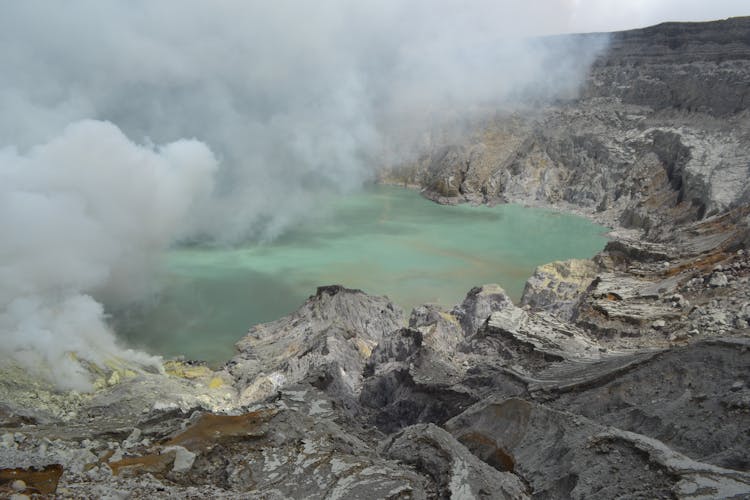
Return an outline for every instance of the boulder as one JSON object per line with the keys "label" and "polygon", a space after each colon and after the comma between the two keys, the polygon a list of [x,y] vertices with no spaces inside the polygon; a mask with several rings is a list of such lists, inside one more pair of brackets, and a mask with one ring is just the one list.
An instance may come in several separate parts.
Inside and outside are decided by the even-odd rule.
{"label": "boulder", "polygon": [[373,349],[385,335],[402,327],[406,323],[402,310],[386,298],[371,296],[359,290],[348,289],[341,286],[319,287],[316,294],[308,299],[297,311],[275,322],[254,326],[236,345],[239,352],[227,363],[226,368],[235,380],[243,405],[267,398],[286,385],[296,383],[314,374],[344,401],[357,397],[361,385],[363,368]]}
{"label": "boulder", "polygon": [[432,424],[421,424],[409,427],[390,437],[381,447],[381,452],[390,458],[398,460],[415,467],[422,473],[431,477],[437,487],[436,496],[440,498],[485,499],[509,499],[517,500],[530,498],[527,487],[518,477],[511,473],[497,470],[473,455],[469,450],[446,431]]}
{"label": "boulder", "polygon": [[527,280],[521,300],[521,306],[528,306],[534,310],[546,311],[564,320],[571,319],[581,297],[595,278],[597,273],[597,266],[592,260],[572,259],[565,261],[558,261],[543,265],[536,268],[533,275]]}

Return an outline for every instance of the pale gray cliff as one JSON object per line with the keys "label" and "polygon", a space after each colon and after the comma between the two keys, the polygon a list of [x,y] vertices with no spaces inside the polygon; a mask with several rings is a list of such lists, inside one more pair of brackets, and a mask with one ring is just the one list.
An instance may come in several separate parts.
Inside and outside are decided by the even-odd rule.
{"label": "pale gray cliff", "polygon": [[473,202],[515,202],[581,210],[609,224],[649,229],[658,224],[691,221],[723,212],[750,202],[750,187],[746,181],[750,171],[750,17],[709,23],[668,23],[647,29],[611,34],[608,50],[595,61],[580,99],[542,108],[528,108],[500,114],[469,132],[463,141],[434,147],[412,165],[398,167],[382,174],[385,181],[421,185],[426,196],[442,203]]}

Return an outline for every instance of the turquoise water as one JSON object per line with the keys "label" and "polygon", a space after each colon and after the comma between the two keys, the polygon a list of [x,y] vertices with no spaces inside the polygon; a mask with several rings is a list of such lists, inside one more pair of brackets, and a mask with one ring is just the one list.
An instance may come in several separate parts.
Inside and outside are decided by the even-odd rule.
{"label": "turquoise water", "polygon": [[590,257],[605,246],[605,229],[579,217],[513,205],[486,207],[437,205],[421,197],[417,192],[389,186],[377,186],[360,193],[331,200],[318,217],[291,230],[272,243],[232,248],[176,248],[169,255],[161,295],[155,306],[115,317],[115,328],[132,344],[166,356],[184,354],[187,358],[220,361],[232,356],[234,344],[253,324],[274,320],[298,308],[319,285],[340,284],[374,294],[387,295],[406,310],[429,301],[449,306],[461,301],[468,289],[483,283],[500,283],[516,301],[521,295],[525,281],[537,265],[555,260]]}

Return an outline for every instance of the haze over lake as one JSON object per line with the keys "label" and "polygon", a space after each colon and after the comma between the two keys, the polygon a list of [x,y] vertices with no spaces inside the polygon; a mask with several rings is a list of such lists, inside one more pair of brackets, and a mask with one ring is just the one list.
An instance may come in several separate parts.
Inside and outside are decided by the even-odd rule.
{"label": "haze over lake", "polygon": [[447,306],[460,302],[468,290],[480,283],[500,283],[515,301],[520,297],[525,282],[537,265],[556,260],[590,257],[604,247],[606,229],[580,217],[515,205],[483,206],[441,206],[421,197],[417,192],[389,186],[374,186],[360,193],[334,198],[310,222],[297,226],[271,243],[225,248],[180,247],[170,251],[161,291],[155,305],[114,315],[116,329],[129,342],[159,354],[217,361],[225,360],[233,353],[233,345],[253,324],[271,321],[295,310],[322,284],[338,284],[388,296],[406,310],[429,301]]}

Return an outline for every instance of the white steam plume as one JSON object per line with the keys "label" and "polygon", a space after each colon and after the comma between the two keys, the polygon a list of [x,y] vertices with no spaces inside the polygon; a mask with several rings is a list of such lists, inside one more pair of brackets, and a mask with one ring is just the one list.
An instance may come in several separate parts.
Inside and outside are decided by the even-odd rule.
{"label": "white steam plume", "polygon": [[0,150],[0,354],[11,356],[42,374],[53,366],[55,379],[62,388],[89,389],[88,375],[70,354],[99,365],[115,357],[142,363],[153,363],[157,361],[118,347],[105,319],[102,305],[93,299],[93,295],[113,303],[141,297],[146,293],[160,256],[178,234],[195,198],[208,196],[216,162],[210,150],[200,142],[182,140],[157,148],[139,146],[129,141],[116,126],[106,122],[85,121],[71,124],[56,138],[21,155],[11,148]]}
{"label": "white steam plume", "polygon": [[316,2],[281,0],[270,2],[169,0],[117,2],[74,0],[59,4],[30,0],[3,5],[0,20],[0,65],[4,68],[0,88],[0,140],[23,148],[51,138],[68,122],[89,117],[112,121],[134,140],[172,141],[182,137],[198,137],[220,155],[222,164],[216,197],[194,224],[194,231],[225,242],[272,238],[308,211],[321,191],[355,189],[370,175],[384,148],[408,149],[425,128],[445,119],[507,106],[523,97],[566,97],[576,92],[591,61],[607,40],[603,37],[578,43],[558,39],[536,40],[523,37],[553,29],[552,21],[570,16],[564,1],[545,2],[543,6],[517,6],[517,2],[437,0],[332,0]]}
{"label": "white steam plume", "polygon": [[95,361],[117,351],[101,305],[121,304],[149,293],[160,254],[178,239],[206,239],[221,243],[272,238],[314,210],[317,197],[357,188],[370,177],[385,153],[411,154],[425,129],[467,116],[475,117],[523,102],[573,97],[593,59],[606,46],[606,37],[532,39],[527,36],[555,31],[552,19],[570,19],[570,1],[561,0],[519,7],[517,2],[438,0],[350,0],[253,2],[225,0],[206,2],[182,0],[111,2],[96,0],[72,0],[62,3],[28,0],[0,6],[0,235],[0,349],[34,366],[38,359],[65,365],[70,386],[85,386],[86,378],[63,353],[71,351]]}

